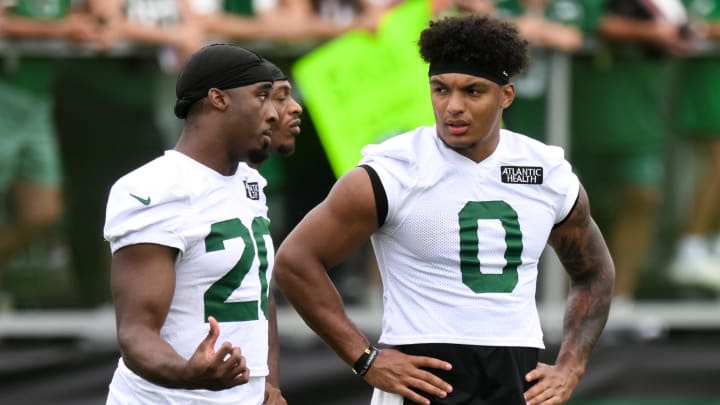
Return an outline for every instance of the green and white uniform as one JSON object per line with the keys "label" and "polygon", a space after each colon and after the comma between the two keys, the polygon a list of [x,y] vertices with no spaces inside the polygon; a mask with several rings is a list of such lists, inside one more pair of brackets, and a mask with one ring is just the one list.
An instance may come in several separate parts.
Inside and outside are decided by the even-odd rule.
{"label": "green and white uniform", "polygon": [[175,266],[176,285],[169,311],[160,334],[183,358],[189,358],[209,331],[208,316],[214,316],[220,323],[221,334],[217,343],[228,341],[242,349],[251,375],[250,383],[219,391],[168,389],[149,382],[129,370],[121,359],[110,386],[108,404],[183,404],[188,403],[261,405],[264,394],[264,379],[267,374],[268,336],[267,307],[268,289],[274,257],[274,248],[269,233],[269,223],[263,189],[266,180],[242,162],[233,176],[223,176],[177,151],[167,151],[164,155],[124,176],[113,185],[108,201],[104,233],[113,253],[125,246],[142,243],[151,243],[172,247],[179,251]]}
{"label": "green and white uniform", "polygon": [[377,173],[387,194],[388,211],[385,223],[371,238],[384,285],[384,310],[381,343],[392,345],[433,343],[544,348],[543,337],[535,300],[539,258],[544,249],[553,226],[563,221],[571,211],[579,193],[579,183],[561,148],[545,145],[528,137],[506,130],[501,130],[500,141],[494,153],[477,164],[446,146],[437,135],[435,127],[421,127],[415,130],[364,148],[362,163],[371,166]]}

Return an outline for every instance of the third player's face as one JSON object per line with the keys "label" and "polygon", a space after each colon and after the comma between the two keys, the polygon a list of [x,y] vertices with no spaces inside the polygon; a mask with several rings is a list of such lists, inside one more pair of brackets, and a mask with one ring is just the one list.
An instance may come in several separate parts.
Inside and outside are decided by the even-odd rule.
{"label": "third player's face", "polygon": [[288,156],[294,153],[295,147],[295,137],[300,134],[301,129],[300,126],[301,122],[300,117],[303,108],[293,99],[291,92],[292,88],[290,82],[286,80],[274,82],[270,98],[278,114],[279,119],[276,126],[273,130],[271,148],[272,151],[284,156]]}
{"label": "third player's face", "polygon": [[498,141],[502,112],[506,108],[511,104],[515,93],[513,84],[499,85],[489,80],[471,75],[456,73],[449,73],[430,76],[431,99],[434,111],[438,135],[444,143],[464,156],[478,162],[494,151]]}
{"label": "third player's face", "polygon": [[233,149],[242,155],[245,151],[250,156],[243,156],[242,160],[248,159],[253,160],[266,158],[269,152],[272,139],[273,130],[278,121],[278,113],[270,99],[270,93],[272,89],[272,82],[263,82],[229,90],[232,98],[229,129],[233,135]]}

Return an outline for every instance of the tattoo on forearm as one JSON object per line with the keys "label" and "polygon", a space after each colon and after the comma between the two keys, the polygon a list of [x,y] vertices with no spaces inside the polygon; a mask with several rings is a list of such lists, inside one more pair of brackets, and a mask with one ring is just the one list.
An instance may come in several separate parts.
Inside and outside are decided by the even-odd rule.
{"label": "tattoo on forearm", "polygon": [[605,242],[599,229],[590,216],[587,199],[583,194],[567,224],[555,232],[551,243],[571,279],[571,287],[564,320],[565,336],[562,349],[574,352],[575,357],[584,365],[607,320],[614,281],[614,268]]}

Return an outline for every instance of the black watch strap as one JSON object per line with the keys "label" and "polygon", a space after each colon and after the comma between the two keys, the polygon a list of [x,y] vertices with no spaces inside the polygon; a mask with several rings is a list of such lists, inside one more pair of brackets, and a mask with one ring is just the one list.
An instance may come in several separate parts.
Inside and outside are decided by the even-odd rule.
{"label": "black watch strap", "polygon": [[364,350],[364,351],[352,367],[352,371],[356,374],[360,376],[364,376],[370,368],[376,358],[378,354],[379,350],[373,346],[370,346]]}

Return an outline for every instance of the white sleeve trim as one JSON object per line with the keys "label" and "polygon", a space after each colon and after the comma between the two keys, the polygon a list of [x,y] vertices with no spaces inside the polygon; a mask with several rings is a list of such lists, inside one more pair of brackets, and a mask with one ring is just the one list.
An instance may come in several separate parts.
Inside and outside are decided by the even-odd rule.
{"label": "white sleeve trim", "polygon": [[573,173],[570,179],[565,198],[557,213],[555,220],[555,224],[562,222],[569,215],[571,210],[574,206],[577,199],[579,195],[580,187],[580,183],[578,177]]}
{"label": "white sleeve trim", "polygon": [[121,237],[115,239],[110,242],[111,253],[114,253],[121,248],[132,245],[139,244],[155,244],[178,249],[178,250],[184,254],[185,244],[182,238],[178,234],[149,229],[144,231],[133,232]]}

